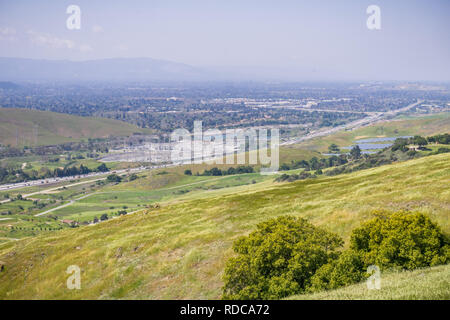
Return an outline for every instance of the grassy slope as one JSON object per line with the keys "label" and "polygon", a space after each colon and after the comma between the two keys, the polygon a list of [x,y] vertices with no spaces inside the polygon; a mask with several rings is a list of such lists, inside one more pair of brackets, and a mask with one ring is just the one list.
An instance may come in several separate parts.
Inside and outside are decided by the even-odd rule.
{"label": "grassy slope", "polygon": [[[155,190],[157,185],[166,181],[158,178],[168,177],[167,182],[177,178],[174,174],[169,174],[161,176],[152,175],[150,179],[139,179],[130,183],[124,183],[111,187],[106,187],[96,194],[77,202],[71,206],[55,211],[52,213],[70,219],[84,221],[87,217],[92,218],[95,216],[99,217],[104,213],[111,214],[126,205],[128,212],[138,210],[143,205],[156,202],[169,202],[182,196],[187,197],[191,197],[199,193],[201,194],[208,190],[230,187],[241,185],[250,185],[254,179],[257,182],[269,177],[255,173],[221,177],[197,177],[185,176],[173,183],[169,183],[165,186]],[[154,184],[149,184],[152,180],[156,180]]]}
{"label": "grassy slope", "polygon": [[89,117],[82,117],[58,113],[25,109],[13,108],[0,108],[0,144],[16,146],[16,132],[19,136],[19,146],[35,144],[34,135],[34,128],[37,124],[38,132],[37,145],[46,145],[55,144],[91,138],[105,138],[109,136],[126,136],[131,135],[136,132],[151,132],[127,123],[115,120]]}
{"label": "grassy slope", "polygon": [[371,300],[434,300],[439,299],[446,300],[450,300],[450,265],[446,265],[429,268],[421,269],[413,271],[396,272],[381,274],[381,290],[369,290],[365,282],[335,290],[320,292],[321,293],[299,295],[290,297],[289,300],[347,300],[345,299],[354,300],[362,299]]}
{"label": "grassy slope", "polygon": [[[283,184],[266,183],[266,188],[236,187],[236,193],[213,191],[210,197],[200,197],[193,200],[163,205],[160,209],[119,218],[91,227],[60,231],[15,242],[0,244],[0,259],[5,265],[5,271],[0,274],[0,298],[151,298],[191,298],[195,299],[220,297],[221,275],[226,259],[232,254],[231,245],[236,238],[253,230],[258,222],[283,214],[291,214],[309,218],[315,225],[322,225],[348,239],[350,231],[370,216],[370,210],[378,208],[420,210],[430,215],[446,232],[450,231],[449,218],[450,208],[448,182],[450,178],[450,154],[443,154],[334,177],[326,177]],[[82,272],[82,289],[73,291],[66,289],[66,268],[73,264],[80,265]]]}

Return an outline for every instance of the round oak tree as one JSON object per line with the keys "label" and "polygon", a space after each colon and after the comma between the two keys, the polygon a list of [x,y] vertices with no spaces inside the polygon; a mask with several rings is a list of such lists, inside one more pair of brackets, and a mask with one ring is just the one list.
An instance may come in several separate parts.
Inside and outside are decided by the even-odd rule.
{"label": "round oak tree", "polygon": [[391,213],[380,211],[375,213],[375,218],[364,223],[352,232],[350,243],[350,247],[362,256],[365,265],[375,264],[382,268],[399,268],[411,270],[422,267],[427,267],[446,263],[450,261],[449,239],[441,230],[438,225],[431,221],[429,217],[421,213],[411,213],[402,211]]}

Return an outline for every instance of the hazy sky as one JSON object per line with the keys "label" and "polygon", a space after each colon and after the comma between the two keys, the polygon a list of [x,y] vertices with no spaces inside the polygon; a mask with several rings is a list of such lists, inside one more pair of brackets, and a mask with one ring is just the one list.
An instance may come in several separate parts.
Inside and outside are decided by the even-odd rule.
{"label": "hazy sky", "polygon": [[[119,57],[147,57],[175,61],[197,66],[263,68],[271,72],[291,77],[297,73],[314,76],[318,78],[345,79],[450,80],[450,0],[369,0],[318,0],[302,1],[228,0],[138,1],[52,0],[44,1],[0,0],[0,57],[15,57],[80,60]],[[66,10],[71,3],[81,8],[81,30],[69,30],[66,26],[67,15]],[[381,30],[369,30],[366,25],[368,5],[377,4],[381,10]]]}

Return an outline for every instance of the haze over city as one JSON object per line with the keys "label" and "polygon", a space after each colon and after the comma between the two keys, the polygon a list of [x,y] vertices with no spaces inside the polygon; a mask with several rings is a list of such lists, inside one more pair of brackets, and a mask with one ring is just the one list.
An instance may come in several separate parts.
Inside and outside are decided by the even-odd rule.
{"label": "haze over city", "polygon": [[[5,57],[79,61],[112,58],[150,58],[186,64],[207,72],[210,78],[265,80],[416,80],[448,81],[450,73],[450,41],[447,33],[450,27],[447,15],[450,10],[450,3],[444,0],[420,1],[255,1],[84,1],[20,1],[0,1],[0,56]],[[65,26],[69,15],[65,11],[69,5],[77,5],[81,10],[81,29],[71,31]],[[381,13],[381,30],[369,30],[365,24],[369,16],[366,12],[367,7],[373,4],[379,6]]]}

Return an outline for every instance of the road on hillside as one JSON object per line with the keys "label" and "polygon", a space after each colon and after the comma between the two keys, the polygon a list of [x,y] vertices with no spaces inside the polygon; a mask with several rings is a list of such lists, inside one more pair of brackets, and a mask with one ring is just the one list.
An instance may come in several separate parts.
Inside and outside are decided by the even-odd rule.
{"label": "road on hillside", "polygon": [[76,202],[76,201],[81,200],[97,193],[90,193],[92,194],[88,194],[76,199],[71,200],[67,203],[63,205],[50,209],[41,213],[36,214],[33,216],[39,216],[44,215],[49,213],[66,207],[71,205]]}

